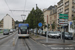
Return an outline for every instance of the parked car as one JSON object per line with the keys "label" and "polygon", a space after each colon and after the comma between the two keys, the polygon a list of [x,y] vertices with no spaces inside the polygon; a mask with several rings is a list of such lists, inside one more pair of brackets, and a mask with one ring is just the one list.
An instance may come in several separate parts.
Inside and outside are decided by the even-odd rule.
{"label": "parked car", "polygon": [[9,35],[9,30],[8,29],[4,29],[3,31],[3,35]]}
{"label": "parked car", "polygon": [[13,33],[13,29],[10,29],[10,33]]}
{"label": "parked car", "polygon": [[13,29],[14,33],[16,30],[17,29]]}
{"label": "parked car", "polygon": [[59,31],[55,31],[56,33],[60,35],[59,37],[61,37],[61,34],[63,34]]}
{"label": "parked car", "polygon": [[0,33],[3,33],[3,30],[0,30]]}
{"label": "parked car", "polygon": [[73,34],[68,32],[65,32],[65,38],[63,35],[62,37],[66,39],[70,39],[73,40]]}
{"label": "parked car", "polygon": [[46,36],[46,31],[43,31],[42,35],[45,36]]}
{"label": "parked car", "polygon": [[41,30],[40,29],[39,34],[42,35],[43,31]]}
{"label": "parked car", "polygon": [[52,38],[59,38],[60,36],[61,35],[56,32],[51,32],[53,31],[49,32],[48,36]]}

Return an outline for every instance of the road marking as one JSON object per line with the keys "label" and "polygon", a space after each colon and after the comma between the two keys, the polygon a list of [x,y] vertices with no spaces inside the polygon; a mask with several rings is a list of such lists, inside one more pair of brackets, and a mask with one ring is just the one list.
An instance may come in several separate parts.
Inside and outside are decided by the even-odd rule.
{"label": "road marking", "polygon": [[15,44],[15,38],[13,38],[13,47]]}
{"label": "road marking", "polygon": [[45,43],[44,45],[43,43],[42,45],[46,47]]}

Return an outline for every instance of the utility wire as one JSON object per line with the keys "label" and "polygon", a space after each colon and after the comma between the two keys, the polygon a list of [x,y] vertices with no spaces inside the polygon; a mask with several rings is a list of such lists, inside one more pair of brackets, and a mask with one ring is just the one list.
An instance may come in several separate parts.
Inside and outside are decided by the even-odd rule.
{"label": "utility wire", "polygon": [[[10,7],[8,5],[6,0],[4,0],[9,10],[11,10]],[[11,12],[13,16],[14,16],[12,12],[12,10]]]}

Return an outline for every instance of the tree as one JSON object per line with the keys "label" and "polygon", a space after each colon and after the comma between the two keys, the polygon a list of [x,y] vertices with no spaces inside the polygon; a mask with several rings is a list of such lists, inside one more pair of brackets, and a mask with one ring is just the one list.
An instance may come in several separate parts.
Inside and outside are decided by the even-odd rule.
{"label": "tree", "polygon": [[29,14],[27,18],[25,23],[28,23],[31,29],[32,28],[37,28],[35,27],[39,28],[38,25],[38,23],[42,22],[40,23],[44,24],[43,12],[42,12],[37,6],[35,11],[34,7]]}
{"label": "tree", "polygon": [[15,24],[18,24],[20,22],[17,20],[16,19]]}
{"label": "tree", "polygon": [[52,26],[52,30],[56,29],[55,28],[55,22],[53,22]]}
{"label": "tree", "polygon": [[23,23],[23,21],[19,21],[17,20],[16,19],[15,24]]}
{"label": "tree", "polygon": [[[47,28],[47,25],[44,25],[44,29]],[[50,24],[48,24],[48,30],[50,28]]]}

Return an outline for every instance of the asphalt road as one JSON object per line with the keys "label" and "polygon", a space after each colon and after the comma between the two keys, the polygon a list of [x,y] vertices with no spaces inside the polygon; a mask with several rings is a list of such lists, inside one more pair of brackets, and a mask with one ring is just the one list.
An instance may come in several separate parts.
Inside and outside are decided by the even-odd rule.
{"label": "asphalt road", "polygon": [[17,33],[19,32],[15,32],[15,35],[10,38],[10,36],[8,40],[4,41],[4,43],[0,45],[0,50],[75,50],[75,46],[73,45],[74,46],[70,45],[47,45],[41,44],[36,41],[32,40],[31,38],[19,39],[18,40],[18,36]]}
{"label": "asphalt road", "polygon": [[30,48],[30,50],[51,50],[41,44],[36,42],[37,41],[35,41],[31,39],[26,39],[27,42]]}
{"label": "asphalt road", "polygon": [[[8,40],[7,40],[2,44],[0,46],[0,50],[50,50],[41,44],[36,42],[30,38],[21,39],[17,39],[16,43],[14,45],[13,43],[13,39],[16,39],[18,37],[17,32],[13,37]],[[14,42],[15,42],[15,41],[14,40]]]}
{"label": "asphalt road", "polygon": [[[0,39],[0,43],[3,43],[1,44],[0,45],[0,50],[14,50],[13,42],[13,38],[17,39],[16,38],[18,37],[16,33],[18,32],[14,32],[13,34],[1,40]],[[4,42],[1,42],[2,41]]]}
{"label": "asphalt road", "polygon": [[14,50],[28,50],[27,46],[26,45],[24,40],[26,39],[18,39],[16,44]]}

